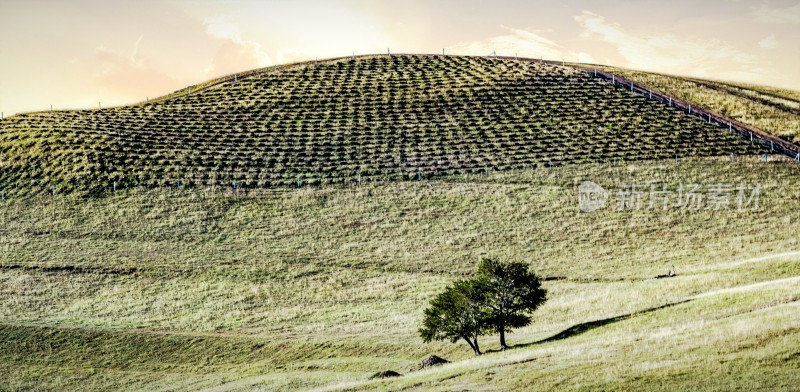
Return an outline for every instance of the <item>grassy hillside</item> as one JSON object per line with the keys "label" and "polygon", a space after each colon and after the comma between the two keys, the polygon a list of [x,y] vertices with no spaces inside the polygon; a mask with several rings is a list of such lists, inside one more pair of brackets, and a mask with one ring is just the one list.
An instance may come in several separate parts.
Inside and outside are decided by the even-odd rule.
{"label": "grassy hillside", "polygon": [[420,56],[377,56],[334,60],[261,70],[188,88],[158,100],[139,105],[99,110],[43,112],[13,116],[0,123],[0,189],[14,196],[54,192],[87,191],[95,192],[139,186],[216,186],[250,188],[360,182],[369,180],[430,178],[435,176],[526,168],[572,163],[651,159],[757,153],[758,149],[711,124],[596,79],[571,67],[485,58]]}
{"label": "grassy hillside", "polygon": [[656,90],[682,100],[699,105],[757,128],[778,137],[796,144],[800,143],[800,91],[728,82],[713,81],[666,75],[609,67],[599,67],[636,82],[649,86]]}
{"label": "grassy hillside", "polygon": [[[243,192],[199,190],[126,190],[101,198],[61,195],[6,201],[0,205],[0,370],[6,376],[2,389],[80,389],[213,390],[344,388],[398,390],[415,385],[424,390],[540,387],[585,390],[612,388],[651,390],[702,389],[774,390],[797,385],[800,333],[797,314],[800,297],[799,208],[798,165],[780,159],[770,162],[693,159],[676,164],[671,160],[616,165],[571,165],[567,167],[439,178],[436,182],[377,182],[354,187]],[[450,280],[470,274],[482,254],[527,262],[545,278],[551,299],[535,316],[536,323],[509,336],[513,350],[474,359],[463,345],[423,344],[416,333],[426,301]],[[576,185],[589,178],[612,190],[624,184],[666,184],[673,190],[681,184],[762,184],[759,209],[688,210],[676,207],[618,211],[611,207],[588,214],[578,212]],[[457,362],[429,371],[411,372],[416,363],[432,353]],[[389,368],[405,375],[393,381],[367,381],[371,374]],[[653,281],[645,280],[668,271],[674,264],[678,277]],[[486,337],[481,345],[490,350],[499,347],[495,337]]]}
{"label": "grassy hillside", "polygon": [[[568,67],[486,58],[406,56],[374,56],[264,69],[204,83],[143,104],[112,109],[24,114],[0,121],[0,285],[0,390],[459,390],[563,389],[568,390],[790,390],[800,383],[800,279],[800,165],[782,157],[759,158],[760,149],[726,131]],[[487,354],[475,359],[463,344],[424,344],[416,333],[427,301],[454,279],[470,276],[482,256],[527,262],[543,279],[551,298],[534,316],[534,323],[507,336],[514,349],[499,353],[496,336],[481,339]],[[774,90],[701,81],[720,88],[691,98],[719,95],[719,103],[746,96],[790,107],[794,97]],[[577,186],[588,179],[610,191],[609,205],[593,213],[580,213]],[[418,372],[416,364],[433,353],[454,362]],[[369,380],[371,374],[390,369],[403,374],[399,379]],[[684,207],[688,193],[702,189],[699,208]],[[667,209],[649,199],[659,190],[671,195]],[[757,205],[738,206],[755,188],[760,190]],[[757,109],[753,121],[768,124],[771,112]],[[629,189],[635,208],[617,208]],[[674,268],[678,276],[652,280]],[[654,75],[653,84],[676,85]]]}

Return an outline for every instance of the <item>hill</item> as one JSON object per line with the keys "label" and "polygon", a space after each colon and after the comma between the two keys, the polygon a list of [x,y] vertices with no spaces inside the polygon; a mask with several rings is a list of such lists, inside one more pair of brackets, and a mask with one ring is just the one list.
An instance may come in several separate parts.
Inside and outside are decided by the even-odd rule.
{"label": "hill", "polygon": [[707,80],[651,73],[611,67],[598,67],[601,69],[609,71],[679,99],[693,103],[747,124],[782,139],[796,144],[800,143],[800,91],[737,83]]}
{"label": "hill", "polygon": [[586,74],[577,68],[537,62],[489,58],[408,55],[346,58],[258,70],[193,86],[160,99],[138,105],[98,110],[40,112],[14,116],[0,122],[0,189],[12,195],[78,191],[98,192],[139,186],[215,186],[253,188],[359,182],[379,179],[408,179],[587,162],[600,162],[759,153],[763,148],[682,111]]}
{"label": "hill", "polygon": [[[788,158],[755,156],[772,149],[685,111],[572,67],[511,59],[422,56],[370,56],[257,70],[196,85],[141,105],[98,110],[32,113],[5,119],[0,125],[0,191],[0,254],[0,390],[162,390],[179,391],[410,390],[790,390],[800,383],[800,321],[797,317],[800,301],[800,165]],[[542,278],[551,299],[534,314],[534,324],[507,335],[513,349],[501,352],[495,336],[480,339],[486,354],[476,359],[462,344],[423,343],[417,333],[426,302],[453,280],[469,276],[482,256],[527,262]],[[590,213],[580,212],[579,185],[591,180],[609,192],[608,205]],[[699,107],[732,99],[716,89],[720,100],[692,101],[713,93],[679,98]],[[418,364],[434,354],[451,362],[419,371]],[[392,379],[370,379],[388,369],[403,375]],[[699,204],[693,207],[685,196],[700,193]],[[667,206],[651,198],[666,194]],[[676,276],[654,280],[672,269]]]}
{"label": "hill", "polygon": [[[308,390],[318,388],[370,390],[557,389],[574,390],[781,390],[798,385],[800,272],[799,164],[783,161],[690,159],[680,163],[653,161],[615,166],[586,164],[535,170],[496,172],[485,175],[443,177],[433,182],[386,182],[347,187],[266,190],[243,193],[185,189],[123,190],[107,197],[87,198],[74,194],[7,200],[0,204],[0,367],[4,389],[159,390]],[[507,336],[513,350],[490,353],[476,359],[464,344],[424,344],[416,333],[427,301],[450,281],[473,272],[478,258],[486,255],[528,262],[545,280],[551,299],[536,313],[534,323]],[[576,184],[588,177],[610,190],[622,184],[668,184],[673,191],[681,184],[761,184],[762,192],[758,209],[725,208],[719,209],[647,208],[619,211],[612,206],[586,215],[578,210]],[[412,371],[422,359],[434,353],[452,362],[429,370]],[[371,375],[389,368],[404,375],[396,380],[369,381]],[[498,350],[495,336],[481,339],[484,350]],[[676,278],[648,280],[675,267]]]}

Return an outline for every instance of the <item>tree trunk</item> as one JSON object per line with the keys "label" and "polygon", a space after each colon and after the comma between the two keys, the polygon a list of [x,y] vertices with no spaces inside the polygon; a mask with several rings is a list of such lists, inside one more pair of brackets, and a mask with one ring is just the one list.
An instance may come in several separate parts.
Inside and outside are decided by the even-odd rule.
{"label": "tree trunk", "polygon": [[475,337],[473,343],[474,347],[474,351],[476,355],[477,356],[482,355],[481,351],[480,350],[478,342],[477,337]]}
{"label": "tree trunk", "polygon": [[499,331],[500,335],[500,342],[502,350],[505,350],[509,348],[506,343],[505,338],[505,330],[504,326],[501,326]]}
{"label": "tree trunk", "polygon": [[463,338],[468,344],[471,348],[475,354],[476,356],[481,355],[480,349],[479,348],[477,344],[477,340],[474,341],[474,343],[467,337],[463,337]]}

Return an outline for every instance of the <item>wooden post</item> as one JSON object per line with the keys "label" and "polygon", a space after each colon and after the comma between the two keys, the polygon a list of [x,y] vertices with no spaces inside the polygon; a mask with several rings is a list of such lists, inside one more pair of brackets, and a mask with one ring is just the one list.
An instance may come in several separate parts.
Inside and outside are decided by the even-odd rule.
{"label": "wooden post", "polygon": [[113,192],[116,193],[117,189],[117,183],[115,180],[113,183]]}
{"label": "wooden post", "polygon": [[675,157],[676,165],[680,164],[679,163],[679,157],[677,153],[676,153]]}
{"label": "wooden post", "polygon": [[485,173],[488,178],[489,174],[488,164],[489,163],[485,164]]}
{"label": "wooden post", "polygon": [[634,90],[634,86],[632,81],[630,84],[631,88],[631,92],[635,91]]}
{"label": "wooden post", "polygon": [[418,181],[421,181],[421,170],[422,169],[418,168]]}
{"label": "wooden post", "polygon": [[672,99],[673,98],[669,97],[669,104],[670,108],[672,104]]}
{"label": "wooden post", "polygon": [[731,161],[734,162],[735,162],[735,156],[733,152],[731,154]]}

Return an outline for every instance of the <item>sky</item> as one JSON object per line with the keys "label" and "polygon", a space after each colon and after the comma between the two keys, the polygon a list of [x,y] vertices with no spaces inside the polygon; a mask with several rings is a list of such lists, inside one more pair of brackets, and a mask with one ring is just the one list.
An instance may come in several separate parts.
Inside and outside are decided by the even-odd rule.
{"label": "sky", "polygon": [[648,71],[751,83],[800,90],[800,0],[782,1],[714,0],[636,0],[563,0],[559,1],[511,0],[271,0],[261,1],[213,0],[138,0],[0,0],[0,110],[5,116],[22,112],[55,109],[104,107],[138,102],[226,74],[272,65],[356,54],[385,53],[442,53],[470,55],[503,55],[596,63]]}

